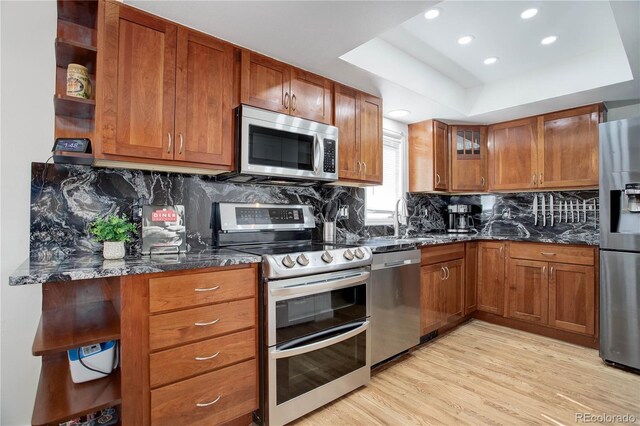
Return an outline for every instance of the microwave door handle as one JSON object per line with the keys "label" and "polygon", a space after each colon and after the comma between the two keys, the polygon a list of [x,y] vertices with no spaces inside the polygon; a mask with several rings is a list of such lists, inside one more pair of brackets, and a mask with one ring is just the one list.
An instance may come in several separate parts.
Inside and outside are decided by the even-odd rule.
{"label": "microwave door handle", "polygon": [[314,173],[317,177],[318,176],[320,164],[321,159],[323,158],[322,151],[322,144],[319,143],[319,135],[315,133],[314,138],[314,160],[313,158],[314,164],[313,163],[314,169]]}
{"label": "microwave door handle", "polygon": [[354,284],[365,283],[371,273],[367,271],[347,277],[341,277],[334,279],[321,281],[317,284],[309,284],[307,283],[285,287],[275,288],[270,290],[270,294],[275,297],[286,299],[289,296],[297,297],[308,294],[313,294],[324,291],[334,290],[346,287],[353,286]]}
{"label": "microwave door handle", "polygon": [[324,334],[332,333],[341,329],[351,329],[350,331],[322,341],[289,349],[281,350],[277,349],[277,348],[271,351],[272,357],[276,359],[282,358],[286,358],[306,353],[330,346],[339,343],[365,331],[369,329],[370,323],[368,320],[353,324],[348,324],[327,330],[323,332],[317,333],[294,340],[287,344],[281,346],[286,347],[300,344],[310,340],[316,339]]}

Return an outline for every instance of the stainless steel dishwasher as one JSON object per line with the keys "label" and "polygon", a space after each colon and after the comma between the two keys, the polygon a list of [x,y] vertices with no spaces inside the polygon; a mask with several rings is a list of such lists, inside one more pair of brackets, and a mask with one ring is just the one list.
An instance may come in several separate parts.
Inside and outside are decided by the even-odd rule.
{"label": "stainless steel dishwasher", "polygon": [[416,249],[408,250],[373,254],[371,289],[371,361],[372,365],[378,363],[396,355],[420,343],[420,251]]}

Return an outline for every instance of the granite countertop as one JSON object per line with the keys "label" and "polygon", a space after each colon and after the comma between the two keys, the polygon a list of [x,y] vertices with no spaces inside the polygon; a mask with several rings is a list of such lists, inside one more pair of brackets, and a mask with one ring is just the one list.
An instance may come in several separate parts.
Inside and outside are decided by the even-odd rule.
{"label": "granite countertop", "polygon": [[470,241],[508,241],[529,242],[584,245],[595,246],[599,246],[599,234],[580,234],[567,237],[560,234],[553,237],[522,236],[504,235],[489,235],[477,234],[428,234],[421,236],[403,238],[393,237],[381,237],[359,240],[358,243],[370,247],[373,253],[380,253],[388,251],[395,251],[405,249],[418,248],[433,245]]}
{"label": "granite countertop", "polygon": [[27,259],[9,278],[9,285],[13,286],[51,282],[67,281],[97,278],[162,272],[244,264],[261,262],[261,257],[226,249],[208,249],[177,255],[148,256],[128,257],[118,260],[104,260],[100,254],[93,255],[71,256],[61,259]]}

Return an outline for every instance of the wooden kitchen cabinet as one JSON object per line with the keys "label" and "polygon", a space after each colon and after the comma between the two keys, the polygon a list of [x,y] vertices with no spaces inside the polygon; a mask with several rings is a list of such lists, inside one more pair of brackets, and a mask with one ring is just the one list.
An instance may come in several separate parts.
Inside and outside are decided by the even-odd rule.
{"label": "wooden kitchen cabinet", "polygon": [[267,57],[247,50],[243,50],[241,64],[241,103],[328,124],[332,124],[332,81],[322,77]]}
{"label": "wooden kitchen cabinet", "polygon": [[382,157],[383,146],[382,137],[382,103],[381,99],[340,84],[335,84],[334,97],[334,124],[339,130],[339,180],[344,181],[351,181],[366,184],[381,184],[383,176],[382,166],[383,162]]}
{"label": "wooden kitchen cabinet", "polygon": [[601,105],[592,105],[579,108],[542,115],[537,118],[538,132],[538,150],[539,188],[550,188],[597,187],[599,182],[599,173],[598,152],[599,148],[598,135],[598,125],[601,121],[603,109]]}
{"label": "wooden kitchen cabinet", "polygon": [[487,190],[487,126],[450,126],[451,150],[450,149],[451,169],[450,191],[483,191]]}
{"label": "wooden kitchen cabinet", "polygon": [[509,317],[540,324],[548,324],[548,309],[549,275],[548,266],[546,262],[517,259],[509,259],[509,265],[506,312],[505,315]]}
{"label": "wooden kitchen cabinet", "polygon": [[478,259],[478,242],[467,242],[465,245],[465,277],[464,281],[465,285],[464,294],[464,315],[468,315],[477,309],[477,291]]}
{"label": "wooden kitchen cabinet", "polygon": [[96,154],[99,159],[230,170],[233,162],[233,45],[176,25],[147,13],[106,1],[105,23],[101,113],[99,118],[101,138]]}
{"label": "wooden kitchen cabinet", "polygon": [[421,255],[421,312],[421,336],[457,321],[464,316],[464,279],[465,275],[464,244],[459,243],[443,246],[423,248]]}
{"label": "wooden kitchen cabinet", "polygon": [[499,315],[503,315],[504,309],[505,260],[506,243],[500,242],[479,242],[478,247],[477,304],[477,310],[483,311]]}
{"label": "wooden kitchen cabinet", "polygon": [[446,124],[435,120],[429,120],[421,122],[409,124],[409,192],[418,192],[445,191],[449,189],[448,178],[449,163],[448,146],[448,128]]}
{"label": "wooden kitchen cabinet", "polygon": [[595,335],[596,307],[595,309],[596,289],[595,271],[593,266],[575,265],[554,263],[550,263],[549,290],[549,326],[569,331],[591,335]]}
{"label": "wooden kitchen cabinet", "polygon": [[496,124],[489,126],[488,146],[489,186],[491,190],[534,189],[538,184],[537,126],[535,117]]}

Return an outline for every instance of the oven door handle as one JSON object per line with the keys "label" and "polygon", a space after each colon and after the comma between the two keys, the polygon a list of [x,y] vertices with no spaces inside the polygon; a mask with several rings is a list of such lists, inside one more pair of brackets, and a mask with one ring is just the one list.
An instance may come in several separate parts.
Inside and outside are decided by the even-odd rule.
{"label": "oven door handle", "polygon": [[324,334],[331,333],[341,329],[351,329],[350,331],[322,341],[289,349],[282,350],[276,349],[271,351],[271,356],[276,359],[285,358],[303,354],[330,346],[339,343],[365,331],[369,329],[370,321],[366,320],[353,324],[347,324],[307,336],[296,339],[282,346],[291,346],[300,344],[310,340],[313,340]]}
{"label": "oven door handle", "polygon": [[275,297],[293,296],[291,295],[299,296],[327,291],[334,290],[350,286],[354,284],[363,283],[369,278],[371,272],[365,271],[345,278],[344,276],[333,279],[319,281],[319,284],[310,284],[306,283],[287,287],[282,287],[270,289],[270,294]]}

